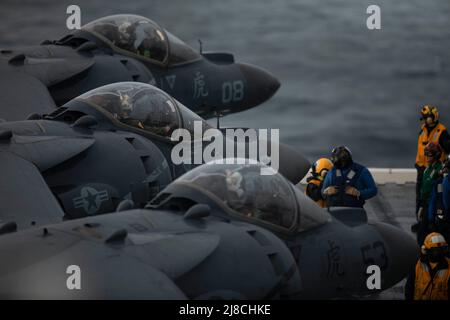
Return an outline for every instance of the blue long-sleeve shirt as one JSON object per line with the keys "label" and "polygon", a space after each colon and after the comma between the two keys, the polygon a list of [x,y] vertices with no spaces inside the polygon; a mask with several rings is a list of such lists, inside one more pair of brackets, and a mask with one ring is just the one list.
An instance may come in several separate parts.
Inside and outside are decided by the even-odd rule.
{"label": "blue long-sleeve shirt", "polygon": [[[356,187],[360,193],[360,198],[363,200],[367,200],[373,197],[377,194],[377,187],[373,178],[371,174],[367,168],[363,167],[359,177],[356,183]],[[322,194],[325,189],[331,185],[332,176],[335,174],[336,169],[334,168],[328,172],[325,178],[322,189]],[[342,169],[342,173],[345,177],[348,173],[350,168],[346,169]]]}
{"label": "blue long-sleeve shirt", "polygon": [[[436,204],[437,196],[437,185],[440,181],[438,179],[433,187],[430,199],[428,210],[428,221],[434,221],[435,216],[437,209],[437,202]],[[448,175],[443,178],[442,183],[442,195],[443,205],[447,212],[448,212],[450,203],[450,182],[449,177]]]}

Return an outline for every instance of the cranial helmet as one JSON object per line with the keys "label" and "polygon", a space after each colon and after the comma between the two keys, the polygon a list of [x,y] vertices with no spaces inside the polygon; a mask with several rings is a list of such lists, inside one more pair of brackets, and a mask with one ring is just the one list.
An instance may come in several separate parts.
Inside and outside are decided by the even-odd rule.
{"label": "cranial helmet", "polygon": [[420,112],[421,116],[420,120],[424,120],[427,125],[431,126],[435,124],[436,124],[439,119],[439,116],[437,107],[433,106],[426,105],[422,107]]}
{"label": "cranial helmet", "polygon": [[319,176],[323,176],[326,175],[327,172],[332,169],[333,165],[332,161],[330,159],[326,158],[319,158],[312,166],[312,171],[313,175]]}
{"label": "cranial helmet", "polygon": [[448,254],[448,245],[445,239],[442,234],[435,232],[431,232],[433,233],[428,234],[424,241],[424,243],[421,248],[421,252],[429,257],[431,262],[437,261],[439,258]]}
{"label": "cranial helmet", "polygon": [[334,148],[332,151],[331,160],[335,167],[338,168],[344,168],[351,164],[353,161],[351,151],[345,146],[341,146]]}

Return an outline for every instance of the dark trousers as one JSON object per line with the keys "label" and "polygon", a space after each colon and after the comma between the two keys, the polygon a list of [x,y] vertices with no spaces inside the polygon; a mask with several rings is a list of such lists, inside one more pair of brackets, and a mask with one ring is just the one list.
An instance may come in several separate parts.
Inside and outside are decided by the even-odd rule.
{"label": "dark trousers", "polygon": [[420,191],[423,178],[423,174],[425,170],[425,167],[420,167],[416,165],[417,174],[416,183],[416,216],[420,206]]}
{"label": "dark trousers", "polygon": [[417,174],[416,183],[416,208],[415,212],[416,218],[420,207],[423,207],[424,211],[423,210],[422,220],[420,221],[412,227],[417,234],[417,241],[419,245],[422,245],[425,238],[428,233],[428,220],[427,222],[428,207],[425,203],[421,203],[420,196],[420,191],[423,178],[423,174],[426,167],[420,167],[416,165]]}
{"label": "dark trousers", "polygon": [[430,225],[428,219],[428,212],[425,208],[429,208],[427,204],[424,204],[424,208],[424,211],[422,215],[422,219],[418,221],[417,240],[418,245],[421,246],[423,243],[427,235],[431,232],[430,229]]}

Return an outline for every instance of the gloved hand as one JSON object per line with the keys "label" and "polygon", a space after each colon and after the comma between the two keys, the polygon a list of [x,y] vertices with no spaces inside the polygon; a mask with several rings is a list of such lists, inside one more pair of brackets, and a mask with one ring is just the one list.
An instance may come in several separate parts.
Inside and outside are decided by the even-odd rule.
{"label": "gloved hand", "polygon": [[347,186],[345,190],[345,193],[352,196],[359,197],[360,195],[360,194],[359,190],[353,187],[349,186]]}
{"label": "gloved hand", "polygon": [[443,210],[438,210],[438,211],[435,217],[434,221],[435,225],[440,225],[444,223],[445,216],[444,215],[442,211]]}
{"label": "gloved hand", "polygon": [[326,188],[323,193],[325,194],[323,195],[330,196],[334,195],[338,193],[338,188],[335,186],[330,186]]}

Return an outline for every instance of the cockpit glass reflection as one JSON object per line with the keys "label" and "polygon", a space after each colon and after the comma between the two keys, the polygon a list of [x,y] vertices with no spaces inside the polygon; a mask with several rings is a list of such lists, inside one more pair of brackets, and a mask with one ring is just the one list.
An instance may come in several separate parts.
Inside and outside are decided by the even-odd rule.
{"label": "cockpit glass reflection", "polygon": [[196,169],[180,178],[178,181],[191,183],[197,187],[213,195],[222,201],[224,205],[233,211],[248,218],[259,220],[287,229],[291,228],[295,221],[297,207],[295,196],[289,184],[284,177],[279,174],[271,175],[261,175],[260,166],[253,164],[242,164],[230,165],[208,164]]}
{"label": "cockpit glass reflection", "polygon": [[109,113],[115,119],[126,125],[138,128],[165,137],[170,137],[173,131],[181,126],[181,122],[180,115],[174,101],[170,97],[160,90],[146,84],[136,83],[125,84],[121,83],[108,85],[91,91],[82,95],[76,99],[98,107]]}
{"label": "cockpit glass reflection", "polygon": [[144,58],[162,63],[168,58],[168,43],[164,31],[152,21],[144,17],[133,15],[112,15],[96,20],[82,27],[82,30],[89,32],[107,41],[112,47]]}

